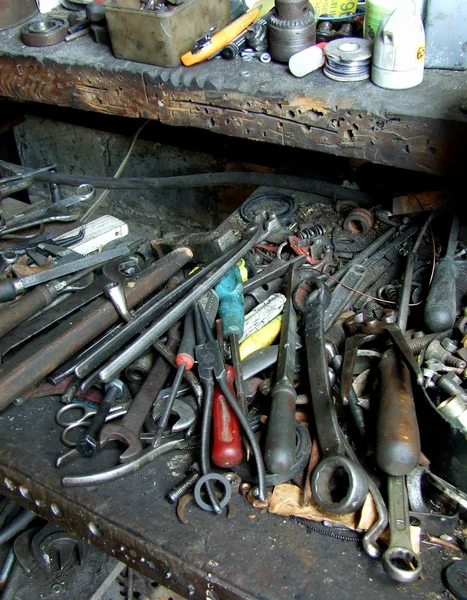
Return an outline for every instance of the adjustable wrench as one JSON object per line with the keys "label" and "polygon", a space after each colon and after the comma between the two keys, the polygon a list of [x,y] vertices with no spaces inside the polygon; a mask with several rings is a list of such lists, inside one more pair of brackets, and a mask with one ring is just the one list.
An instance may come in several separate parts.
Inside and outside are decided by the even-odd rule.
{"label": "adjustable wrench", "polygon": [[305,319],[305,340],[307,355],[309,382],[315,423],[322,455],[321,460],[313,472],[311,483],[312,492],[317,503],[323,509],[336,514],[348,514],[356,511],[364,504],[368,491],[368,479],[362,467],[348,456],[345,450],[344,437],[339,425],[331,391],[325,346],[324,323],[324,313],[331,300],[331,292],[328,286],[315,277],[309,277],[296,287],[294,293],[294,303]]}
{"label": "adjustable wrench", "polygon": [[388,475],[388,505],[390,532],[390,543],[382,558],[382,564],[387,574],[395,580],[404,583],[410,583],[419,578],[422,570],[422,562],[420,557],[413,549],[410,533],[410,525],[408,495],[406,485],[405,476],[398,476]]}

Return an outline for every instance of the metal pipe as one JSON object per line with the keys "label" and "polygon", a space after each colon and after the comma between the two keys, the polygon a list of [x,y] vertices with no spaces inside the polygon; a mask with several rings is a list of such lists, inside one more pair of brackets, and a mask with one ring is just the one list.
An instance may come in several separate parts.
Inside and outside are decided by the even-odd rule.
{"label": "metal pipe", "polygon": [[[0,366],[0,409],[3,409],[33,387],[35,383],[43,379],[63,362],[81,349],[118,320],[119,316],[111,302],[105,298],[98,298],[82,310],[77,312],[69,321],[61,324],[49,334],[38,338],[36,348],[28,358],[12,365],[10,361]],[[132,308],[161,286],[172,276],[192,259],[193,255],[189,248],[179,248],[161,259],[140,274],[133,280],[125,284],[125,293],[128,306]]]}
{"label": "metal pipe", "polygon": [[[209,290],[255,245],[267,236],[268,231],[259,225],[249,239],[242,243],[235,253],[217,270],[213,273],[202,283],[198,285],[162,317],[146,330],[139,338],[112,361],[99,371],[99,379],[105,383],[113,379],[112,373],[119,373],[138,356],[147,350],[173,323],[179,319]],[[278,222],[273,220],[267,223],[269,231],[274,228],[274,224],[278,225]]]}

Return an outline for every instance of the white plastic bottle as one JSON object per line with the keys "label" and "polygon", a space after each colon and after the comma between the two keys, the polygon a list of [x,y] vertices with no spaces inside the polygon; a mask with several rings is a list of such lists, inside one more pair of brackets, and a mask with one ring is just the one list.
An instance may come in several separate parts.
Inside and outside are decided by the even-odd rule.
{"label": "white plastic bottle", "polygon": [[302,77],[318,69],[323,66],[325,61],[323,49],[326,45],[326,42],[322,42],[305,49],[293,55],[289,60],[288,66],[291,73],[296,77]]}
{"label": "white plastic bottle", "polygon": [[396,9],[392,14],[383,20],[377,33],[374,47],[371,79],[377,86],[389,89],[405,89],[414,87],[422,82],[424,73],[425,39],[423,24],[416,8],[413,3]]}

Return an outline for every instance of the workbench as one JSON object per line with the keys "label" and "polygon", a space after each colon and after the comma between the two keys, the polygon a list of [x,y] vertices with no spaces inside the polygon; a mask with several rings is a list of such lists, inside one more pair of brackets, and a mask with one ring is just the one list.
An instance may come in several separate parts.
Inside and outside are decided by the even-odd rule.
{"label": "workbench", "polygon": [[[467,74],[459,72],[427,71],[422,86],[398,93],[380,89],[367,82],[339,84],[317,72],[301,80],[292,78],[284,64],[215,60],[190,68],[167,69],[114,59],[109,49],[86,38],[44,49],[29,48],[20,43],[18,28],[0,33],[0,95],[12,100],[43,103],[132,118],[148,118],[172,125],[196,127],[224,134],[436,174],[463,174],[467,153],[467,116],[460,108],[467,99]],[[65,488],[60,484],[61,472],[54,467],[56,457],[64,451],[53,416],[60,405],[57,397],[31,399],[22,407],[11,406],[0,414],[0,491],[50,521],[54,522],[188,598],[218,600],[242,599],[295,600],[394,599],[445,598],[441,572],[457,555],[448,549],[422,543],[424,577],[411,586],[398,585],[386,576],[380,562],[369,559],[356,542],[343,541],[305,529],[289,520],[254,508],[238,495],[233,502],[236,514],[231,518],[209,514],[194,506],[188,510],[189,525],[179,523],[173,506],[164,499],[168,489],[181,480],[194,457],[187,452],[171,453],[121,481],[85,488]],[[94,470],[116,463],[116,454],[110,450],[97,457]],[[82,461],[63,470],[66,474],[85,472],[88,466]]]}
{"label": "workbench", "polygon": [[[3,442],[0,457],[0,491],[50,521],[59,525],[187,598],[217,600],[304,600],[314,598],[318,600],[346,600],[351,597],[362,600],[439,599],[446,598],[440,572],[457,554],[448,549],[422,543],[423,579],[407,586],[391,581],[385,574],[380,562],[370,559],[355,542],[338,540],[315,532],[309,533],[301,526],[289,520],[254,508],[240,495],[234,496],[235,515],[227,519],[225,510],[219,517],[193,506],[187,510],[188,525],[178,522],[175,510],[164,498],[169,489],[182,478],[193,459],[193,453],[179,451],[164,456],[123,480],[87,488],[64,488],[60,482],[61,474],[84,473],[88,467],[85,458],[58,471],[54,466],[55,458],[65,450],[59,439],[61,428],[55,423],[54,414],[61,405],[56,397],[31,399],[21,407],[12,406],[0,414],[0,436]],[[110,449],[92,459],[96,470],[115,464],[117,455]]]}
{"label": "workbench", "polygon": [[340,83],[328,79],[320,70],[302,79],[293,78],[285,65],[275,63],[263,64],[258,60],[248,62],[214,59],[193,67],[165,68],[115,59],[108,47],[96,44],[88,37],[46,48],[33,48],[23,45],[19,38],[19,27],[0,32],[0,96],[16,100],[44,103],[127,117],[153,119],[165,124],[200,128],[232,136],[310,150],[428,173],[462,177],[467,157],[467,72],[426,70],[423,84],[410,90],[396,91],[380,89],[368,81]]}

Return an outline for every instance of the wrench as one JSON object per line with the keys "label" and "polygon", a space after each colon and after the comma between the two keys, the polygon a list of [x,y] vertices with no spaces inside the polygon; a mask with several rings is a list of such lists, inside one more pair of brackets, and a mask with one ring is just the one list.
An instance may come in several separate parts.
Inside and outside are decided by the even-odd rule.
{"label": "wrench", "polygon": [[100,381],[107,382],[113,379],[112,373],[119,373],[125,368],[137,357],[143,353],[174,323],[180,318],[237,263],[239,259],[246,255],[249,250],[272,234],[280,231],[282,226],[275,215],[270,216],[263,214],[256,217],[256,224],[250,231],[249,237],[235,249],[235,253],[229,253],[228,257],[220,267],[212,272],[203,283],[196,286],[180,300],[177,304],[154,323],[128,347],[99,371]]}
{"label": "wrench", "polygon": [[[140,433],[146,417],[152,405],[162,388],[170,372],[171,366],[160,356],[155,362],[153,367],[124,418],[119,422],[106,423],[100,434],[100,444],[102,448],[109,440],[117,440],[128,446],[118,460],[122,463],[132,461],[143,453],[143,445],[140,438]],[[179,343],[180,323],[176,323],[169,331],[169,337],[167,345],[171,351],[175,350]]]}
{"label": "wrench", "polygon": [[336,514],[348,514],[356,511],[364,504],[368,491],[368,479],[362,467],[348,456],[345,450],[344,437],[339,425],[331,391],[326,355],[324,329],[324,314],[331,301],[331,292],[328,286],[315,277],[311,276],[300,283],[294,290],[294,305],[303,314],[305,321],[305,340],[307,353],[309,381],[315,423],[322,455],[321,461],[314,470],[311,482],[312,491],[317,504],[323,509]]}
{"label": "wrench", "polygon": [[[410,523],[408,497],[405,476],[398,476],[388,475],[388,505],[390,532],[390,543],[382,558],[382,564],[387,574],[393,579],[402,583],[410,583],[418,579],[422,570],[422,564],[421,557],[414,551],[410,535]],[[401,565],[406,564],[405,568]]]}
{"label": "wrench", "polygon": [[[170,434],[178,433],[190,428],[196,420],[197,414],[193,407],[184,400],[182,399],[175,399],[171,413],[179,418],[173,425],[170,430]],[[167,399],[165,398],[158,398],[153,408],[152,415],[153,420],[157,423],[163,412],[165,403]]]}

